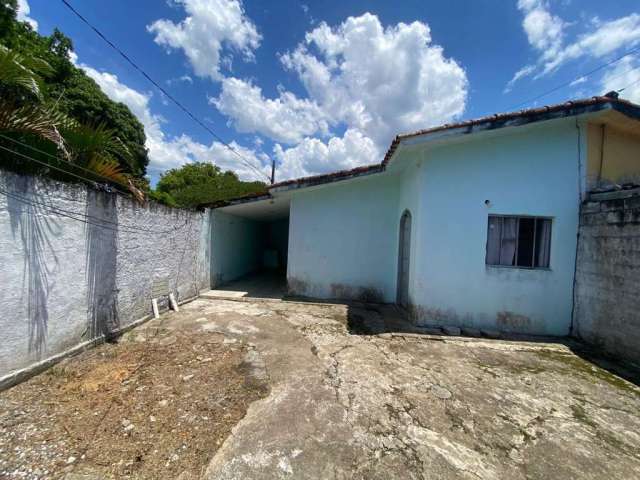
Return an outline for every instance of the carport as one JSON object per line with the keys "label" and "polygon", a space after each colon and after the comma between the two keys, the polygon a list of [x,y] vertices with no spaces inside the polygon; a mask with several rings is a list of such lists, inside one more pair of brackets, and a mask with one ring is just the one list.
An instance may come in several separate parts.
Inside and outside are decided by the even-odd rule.
{"label": "carport", "polygon": [[212,250],[211,275],[212,287],[222,296],[279,297],[285,293],[288,251],[290,196],[274,197],[268,194],[233,200],[212,210]]}

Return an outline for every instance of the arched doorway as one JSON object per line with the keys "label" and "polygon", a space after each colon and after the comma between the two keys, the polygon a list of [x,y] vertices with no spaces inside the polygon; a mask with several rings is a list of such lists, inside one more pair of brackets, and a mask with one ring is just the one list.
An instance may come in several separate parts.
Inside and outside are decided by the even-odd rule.
{"label": "arched doorway", "polygon": [[410,263],[411,229],[411,215],[409,211],[405,210],[401,217],[399,229],[399,245],[398,268],[397,295],[397,304],[403,307],[407,308],[409,303],[409,285]]}

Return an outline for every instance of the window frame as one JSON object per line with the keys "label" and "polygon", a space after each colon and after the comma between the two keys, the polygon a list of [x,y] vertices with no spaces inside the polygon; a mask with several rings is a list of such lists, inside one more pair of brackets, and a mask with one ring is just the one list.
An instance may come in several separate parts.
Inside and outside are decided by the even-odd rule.
{"label": "window frame", "polygon": [[[487,226],[485,250],[485,267],[542,271],[551,271],[552,258],[551,257],[551,246],[554,229],[555,217],[550,216],[526,214],[497,214],[489,213],[487,217],[486,228]],[[535,220],[547,220],[550,222],[551,230],[549,241],[549,261],[548,266],[544,267],[510,265],[492,264],[488,263],[489,247],[489,226],[491,217],[500,218],[513,218],[517,219],[518,233],[519,231],[521,217],[522,218],[534,219],[533,248],[532,254],[535,260],[536,246],[536,233],[537,223]],[[519,234],[516,237],[516,245],[514,254],[517,259],[519,242]],[[502,246],[503,234],[503,229],[501,229],[500,236],[500,251]]]}

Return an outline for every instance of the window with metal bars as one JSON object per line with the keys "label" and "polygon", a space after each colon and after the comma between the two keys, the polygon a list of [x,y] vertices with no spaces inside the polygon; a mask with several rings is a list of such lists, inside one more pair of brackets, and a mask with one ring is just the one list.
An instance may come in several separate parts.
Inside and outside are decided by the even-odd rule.
{"label": "window with metal bars", "polygon": [[486,264],[494,266],[507,266],[525,268],[549,268],[550,263],[551,219],[544,217],[496,215],[488,215],[488,228],[486,252]]}

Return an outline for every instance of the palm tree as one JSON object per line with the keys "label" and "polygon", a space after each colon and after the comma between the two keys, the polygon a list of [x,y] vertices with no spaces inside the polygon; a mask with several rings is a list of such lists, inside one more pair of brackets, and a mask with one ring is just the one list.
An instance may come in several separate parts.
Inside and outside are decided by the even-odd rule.
{"label": "palm tree", "polygon": [[[68,123],[69,119],[61,113],[42,105],[42,76],[51,73],[51,68],[45,61],[37,59],[29,59],[12,51],[5,47],[0,45],[0,84],[4,87],[0,101],[0,132],[8,132],[20,134],[34,135],[52,142],[62,151],[64,155],[68,156],[64,146],[64,140],[60,134],[59,128]],[[13,97],[12,101],[4,97]]]}
{"label": "palm tree", "polygon": [[0,44],[0,134],[18,136],[28,143],[44,140],[55,148],[55,156],[42,152],[51,157],[59,157],[61,161],[70,163],[94,174],[95,177],[106,179],[127,189],[140,201],[144,201],[144,194],[134,184],[130,175],[122,171],[117,158],[128,161],[131,156],[129,151],[113,130],[108,129],[101,125],[92,126],[80,124],[52,106],[44,104],[42,95],[43,77],[53,72],[48,63],[40,59],[23,57]]}

